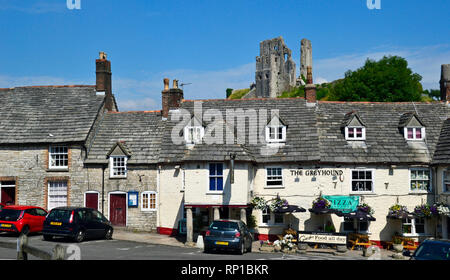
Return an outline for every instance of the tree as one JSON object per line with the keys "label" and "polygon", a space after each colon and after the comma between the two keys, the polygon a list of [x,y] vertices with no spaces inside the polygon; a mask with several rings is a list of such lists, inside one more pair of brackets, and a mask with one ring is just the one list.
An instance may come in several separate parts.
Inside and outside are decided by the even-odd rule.
{"label": "tree", "polygon": [[421,101],[423,90],[421,83],[422,78],[418,73],[413,73],[405,59],[397,56],[386,56],[378,61],[367,59],[364,66],[354,71],[346,71],[344,79],[337,81],[331,89],[327,99],[335,101],[361,101],[384,102],[417,101]]}

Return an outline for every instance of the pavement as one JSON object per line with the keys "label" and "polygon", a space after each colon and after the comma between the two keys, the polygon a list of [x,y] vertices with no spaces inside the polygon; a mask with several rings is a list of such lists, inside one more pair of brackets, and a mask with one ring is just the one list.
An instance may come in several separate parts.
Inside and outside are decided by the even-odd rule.
{"label": "pavement", "polygon": [[[124,228],[115,228],[113,236],[113,239],[120,240],[140,242],[144,243],[189,248],[195,247],[196,243],[189,245],[185,243],[185,237],[173,237],[156,233],[131,231]],[[328,249],[316,249],[310,248],[302,255],[321,255],[326,254],[332,256],[344,256],[350,259],[361,259],[361,258],[369,260],[394,260],[393,255],[396,254],[392,251],[384,249],[379,249],[371,257],[363,257],[363,250],[349,250],[344,253],[337,253],[336,250]],[[264,254],[266,252],[261,252],[259,249],[261,245],[259,241],[254,241],[251,252]]]}

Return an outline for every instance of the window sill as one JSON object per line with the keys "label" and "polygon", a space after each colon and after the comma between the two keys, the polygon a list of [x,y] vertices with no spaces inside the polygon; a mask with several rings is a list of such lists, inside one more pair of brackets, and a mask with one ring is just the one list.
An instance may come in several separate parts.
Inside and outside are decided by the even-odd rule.
{"label": "window sill", "polygon": [[225,193],[222,191],[210,191],[206,192],[206,195],[222,195]]}
{"label": "window sill", "polygon": [[52,167],[50,168],[49,168],[45,171],[50,172],[69,172],[69,168],[67,167]]}
{"label": "window sill", "polygon": [[360,191],[356,191],[354,192],[350,192],[350,195],[376,195],[376,193],[374,192],[368,192]]}
{"label": "window sill", "polygon": [[282,189],[286,188],[282,185],[268,185],[264,186],[264,189]]}
{"label": "window sill", "polygon": [[127,179],[127,176],[110,176],[109,179]]}
{"label": "window sill", "polygon": [[407,194],[414,195],[419,195],[432,194],[432,192],[430,191],[420,190],[422,191],[409,191],[409,193]]}
{"label": "window sill", "polygon": [[285,226],[284,222],[283,224],[262,224],[258,225],[258,227],[263,228],[268,228],[281,227],[285,227]]}
{"label": "window sill", "polygon": [[155,212],[158,210],[156,209],[141,209],[142,212]]}

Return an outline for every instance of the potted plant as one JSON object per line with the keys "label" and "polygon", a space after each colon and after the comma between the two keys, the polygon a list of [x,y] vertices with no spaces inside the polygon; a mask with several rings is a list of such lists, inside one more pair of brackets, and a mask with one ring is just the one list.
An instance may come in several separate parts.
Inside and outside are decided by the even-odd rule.
{"label": "potted plant", "polygon": [[408,213],[407,207],[399,204],[395,204],[389,208],[388,216],[399,218],[402,218],[405,213]]}
{"label": "potted plant", "polygon": [[403,251],[403,247],[401,238],[397,237],[394,237],[393,240],[393,250],[396,252],[401,253]]}

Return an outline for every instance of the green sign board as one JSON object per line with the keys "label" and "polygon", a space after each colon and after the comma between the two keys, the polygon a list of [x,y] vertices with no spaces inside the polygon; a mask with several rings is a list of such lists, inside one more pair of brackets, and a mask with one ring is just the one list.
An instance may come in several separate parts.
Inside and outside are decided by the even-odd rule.
{"label": "green sign board", "polygon": [[338,210],[346,213],[351,212],[356,210],[359,203],[359,196],[323,196],[323,198],[327,199],[331,204],[330,208]]}

